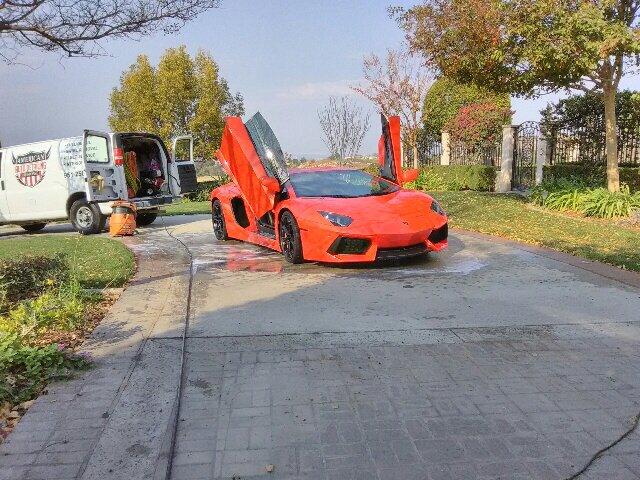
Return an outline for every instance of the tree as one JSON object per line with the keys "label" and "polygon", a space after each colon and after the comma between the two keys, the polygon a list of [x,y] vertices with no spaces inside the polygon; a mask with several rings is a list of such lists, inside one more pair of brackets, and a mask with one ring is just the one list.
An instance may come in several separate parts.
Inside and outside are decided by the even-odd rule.
{"label": "tree", "polygon": [[457,115],[461,108],[469,105],[490,102],[502,108],[507,109],[511,107],[510,97],[509,93],[499,93],[482,86],[468,83],[461,83],[449,77],[441,77],[433,83],[426,93],[422,110],[422,118],[424,133],[431,136],[439,136],[444,126]]}
{"label": "tree", "polygon": [[499,106],[492,102],[486,102],[484,103],[475,103],[462,107],[454,117],[449,120],[445,126],[446,130],[450,133],[452,140],[461,142],[475,146],[486,146],[495,145],[499,139],[502,131],[502,126],[506,123],[513,113],[511,110]]}
{"label": "tree", "polygon": [[617,161],[617,146],[615,100],[620,80],[625,73],[637,68],[637,60],[640,53],[640,38],[638,34],[638,15],[640,0],[537,0],[425,0],[424,4],[405,10],[398,8],[391,10],[406,31],[411,47],[436,64],[441,73],[463,81],[486,85],[493,89],[525,96],[529,96],[566,89],[574,89],[598,93],[604,104],[608,186],[611,191],[619,191],[619,175]]}
{"label": "tree", "polygon": [[243,98],[239,93],[232,95],[225,79],[220,76],[217,64],[209,54],[199,51],[192,60],[184,45],[175,49],[168,49],[162,56],[157,68],[153,67],[146,56],[139,56],[136,63],[121,75],[119,87],[114,88],[110,97],[111,112],[109,118],[110,127],[115,131],[144,131],[159,134],[168,145],[173,137],[190,133],[194,135],[194,154],[196,158],[212,159],[215,151],[219,146],[226,116],[240,116],[244,114]]}
{"label": "tree", "polygon": [[103,53],[100,42],[108,38],[134,38],[161,30],[167,33],[176,32],[187,22],[206,10],[217,7],[219,0],[15,0],[0,0],[0,58],[9,63],[15,61],[22,49],[31,48],[49,52],[57,52],[69,56],[96,56]]}
{"label": "tree", "polygon": [[346,97],[342,97],[339,101],[335,97],[331,97],[327,106],[318,112],[319,121],[324,135],[324,142],[331,154],[331,156],[337,160],[340,166],[345,159],[354,157],[358,152],[364,137],[369,128],[369,114],[363,115],[362,109],[351,100]]}
{"label": "tree", "polygon": [[421,112],[423,100],[427,89],[433,80],[432,71],[405,49],[397,51],[388,49],[386,58],[383,62],[376,54],[367,55],[363,61],[364,84],[352,86],[353,90],[363,95],[377,105],[381,112],[388,116],[397,115],[401,117],[402,135],[403,141],[412,151],[414,167],[418,166],[417,142],[421,127]]}

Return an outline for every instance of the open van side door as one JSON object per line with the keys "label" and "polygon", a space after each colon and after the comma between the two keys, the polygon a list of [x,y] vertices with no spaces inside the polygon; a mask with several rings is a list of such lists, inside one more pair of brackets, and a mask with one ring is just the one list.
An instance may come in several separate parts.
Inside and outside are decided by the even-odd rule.
{"label": "open van side door", "polygon": [[4,151],[0,150],[0,224],[9,221],[9,217],[10,217],[8,209],[7,195],[6,191],[7,187],[5,180],[7,167],[3,163],[3,152]]}
{"label": "open van side door", "polygon": [[122,187],[119,183],[120,176],[116,170],[113,160],[113,153],[110,136],[106,133],[97,131],[85,130],[83,135],[82,152],[86,170],[85,179],[86,196],[88,201],[110,201],[122,198],[123,191]]}
{"label": "open van side door", "polygon": [[175,137],[172,143],[172,157],[169,165],[170,183],[170,189],[173,195],[178,195],[197,191],[197,176],[195,167],[193,151],[193,137],[190,135]]}

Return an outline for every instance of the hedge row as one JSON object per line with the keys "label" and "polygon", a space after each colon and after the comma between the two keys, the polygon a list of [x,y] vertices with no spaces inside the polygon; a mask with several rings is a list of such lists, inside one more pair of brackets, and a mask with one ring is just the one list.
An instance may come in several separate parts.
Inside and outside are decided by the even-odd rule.
{"label": "hedge row", "polygon": [[[562,178],[577,178],[583,180],[584,182],[593,186],[606,186],[606,167],[602,166],[588,166],[577,164],[559,164],[543,167],[543,176],[544,180],[553,182]],[[619,167],[620,178],[620,182],[627,184],[632,192],[636,191],[640,191],[640,167]]]}
{"label": "hedge row", "polygon": [[209,201],[210,199],[211,191],[216,188],[229,182],[230,180],[228,177],[224,176],[214,180],[210,181],[198,182],[196,191],[185,195],[188,200],[196,202],[203,201]]}
{"label": "hedge row", "polygon": [[[406,186],[425,191],[461,191],[465,190],[482,191],[495,191],[496,168],[491,166],[467,165],[434,165],[432,166],[424,166],[419,169],[419,176],[415,181]],[[378,176],[381,170],[377,164],[372,164],[362,169]]]}

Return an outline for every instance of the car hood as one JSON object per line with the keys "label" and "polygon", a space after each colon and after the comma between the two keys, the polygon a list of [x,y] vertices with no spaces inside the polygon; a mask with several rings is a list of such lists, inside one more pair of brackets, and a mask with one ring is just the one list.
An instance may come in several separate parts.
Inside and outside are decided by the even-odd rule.
{"label": "car hood", "polygon": [[[390,194],[374,196],[347,198],[319,197],[298,197],[299,203],[306,210],[324,211],[348,216],[354,219],[354,226],[363,221],[372,224],[377,224],[400,221],[418,217],[424,218],[435,213],[430,208],[433,200],[430,196],[422,192],[402,190]],[[318,222],[322,222],[322,217],[318,216]]]}

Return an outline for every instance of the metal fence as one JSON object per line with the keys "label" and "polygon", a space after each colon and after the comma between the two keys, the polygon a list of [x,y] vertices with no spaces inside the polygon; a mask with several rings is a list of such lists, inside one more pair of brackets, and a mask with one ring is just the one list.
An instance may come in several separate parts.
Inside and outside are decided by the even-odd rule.
{"label": "metal fence", "polygon": [[[422,136],[418,142],[418,166],[420,167],[424,166],[439,165],[441,161],[442,151],[442,142],[440,136]],[[405,162],[404,166],[411,169],[414,165],[413,158],[413,149],[405,146]]]}
{"label": "metal fence", "polygon": [[501,163],[502,149],[501,142],[491,145],[470,145],[459,142],[451,142],[450,151],[450,165],[482,165],[499,167]]}
{"label": "metal fence", "polygon": [[[585,117],[578,129],[574,126],[552,124],[545,127],[549,149],[548,156],[551,164],[568,163],[577,163],[601,166],[606,164],[605,126],[602,117]],[[617,134],[618,140],[618,161],[620,165],[640,166],[640,123],[637,116],[632,117],[619,117]]]}

